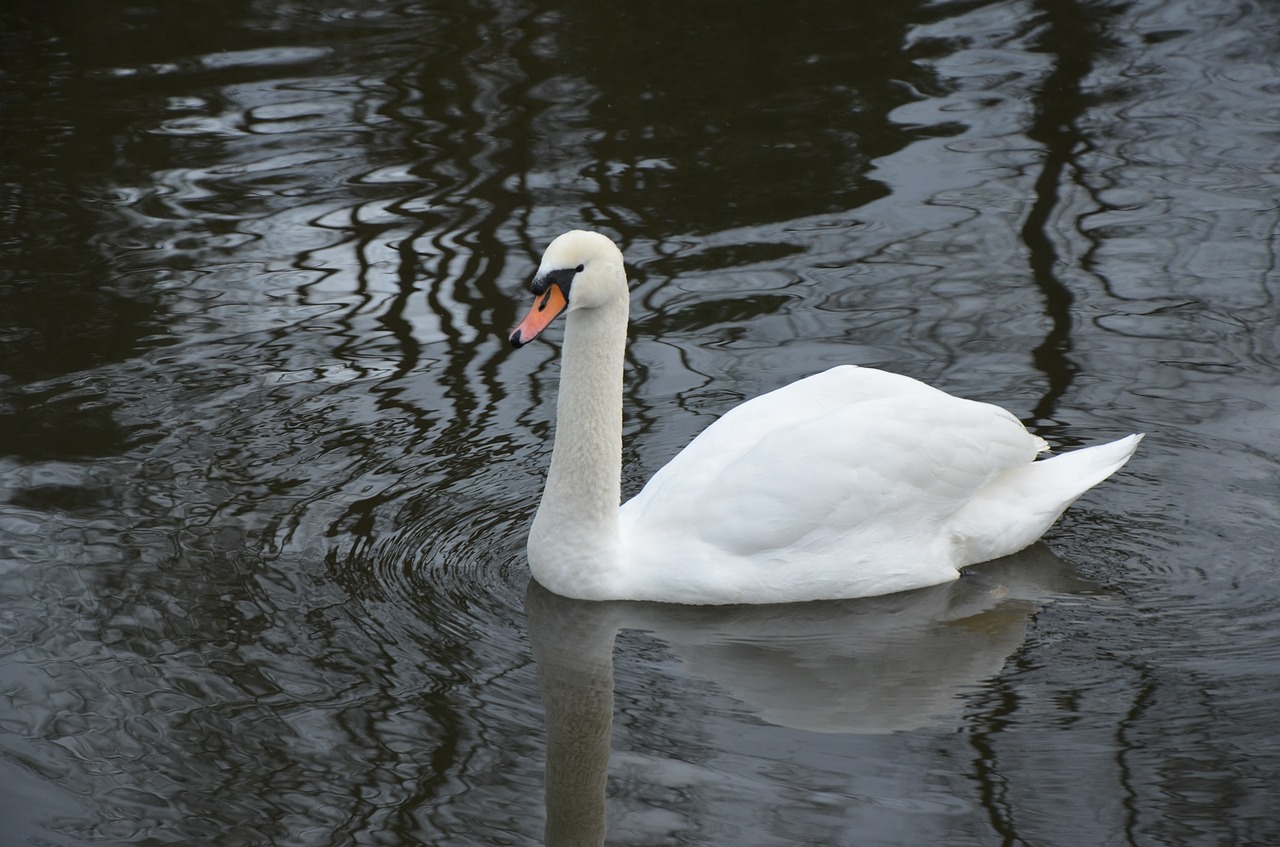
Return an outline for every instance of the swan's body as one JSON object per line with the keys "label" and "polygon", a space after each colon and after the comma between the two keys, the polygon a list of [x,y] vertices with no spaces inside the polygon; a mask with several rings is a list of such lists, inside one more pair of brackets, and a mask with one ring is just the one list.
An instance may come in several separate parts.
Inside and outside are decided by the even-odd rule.
{"label": "swan's body", "polygon": [[534,282],[535,306],[510,337],[517,348],[533,338],[564,308],[567,313],[555,441],[546,487],[527,542],[533,577],[558,594],[584,599],[629,599],[701,604],[764,603],[872,596],[937,584],[957,578],[961,567],[1014,553],[1035,541],[1077,497],[1124,465],[1141,439],[1141,434],[1041,461],[1033,461],[1048,445],[1000,407],[957,398],[906,377],[851,365],[834,368],[741,404],[711,425],[651,479],[637,496],[620,507],[622,365],[630,297],[620,252],[606,236],[577,230],[558,237],[548,248]]}

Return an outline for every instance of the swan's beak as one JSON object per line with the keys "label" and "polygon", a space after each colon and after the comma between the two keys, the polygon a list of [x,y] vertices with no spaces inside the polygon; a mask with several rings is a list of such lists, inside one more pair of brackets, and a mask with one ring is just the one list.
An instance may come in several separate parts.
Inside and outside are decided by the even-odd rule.
{"label": "swan's beak", "polygon": [[542,292],[538,293],[534,303],[528,314],[517,326],[510,335],[510,343],[515,348],[519,348],[537,337],[567,305],[567,299],[559,283],[551,281]]}

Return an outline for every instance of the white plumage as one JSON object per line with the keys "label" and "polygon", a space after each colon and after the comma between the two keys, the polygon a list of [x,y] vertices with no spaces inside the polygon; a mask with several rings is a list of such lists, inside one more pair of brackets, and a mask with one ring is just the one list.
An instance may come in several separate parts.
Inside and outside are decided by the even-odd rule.
{"label": "white plumage", "polygon": [[629,297],[621,253],[606,236],[574,230],[549,245],[532,287],[537,301],[510,339],[517,348],[532,339],[563,309],[567,311],[556,438],[547,484],[529,537],[529,560],[535,579],[558,594],[585,599],[626,599],[705,604],[781,602],[873,596],[954,580],[963,566],[1014,553],[1035,541],[1077,497],[1125,464],[1142,435],[1033,462],[1048,446],[1000,407],[954,397],[910,378],[852,365],[833,368],[744,403],[718,419],[655,475],[637,496],[620,507],[622,373]]}

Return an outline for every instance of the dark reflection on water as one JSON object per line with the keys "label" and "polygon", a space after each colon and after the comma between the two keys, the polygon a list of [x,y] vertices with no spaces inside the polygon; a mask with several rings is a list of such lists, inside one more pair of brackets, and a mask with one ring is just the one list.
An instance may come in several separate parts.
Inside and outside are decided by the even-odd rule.
{"label": "dark reflection on water", "polygon": [[[0,759],[2,840],[14,843],[538,844],[558,799],[607,790],[608,840],[619,843],[1267,844],[1280,840],[1275,808],[1280,582],[1276,576],[1277,337],[1276,14],[1266,5],[1072,2],[929,4],[600,4],[543,2],[9,3],[0,8],[0,111]],[[601,226],[624,244],[634,280],[624,484],[630,493],[717,413],[750,396],[838,362],[877,365],[1010,408],[1061,448],[1144,429],[1151,433],[1126,473],[1086,497],[1046,539],[1059,563],[1013,562],[935,592],[810,609],[800,635],[796,616],[528,602],[522,540],[548,454],[556,337],[513,356],[504,343],[541,247],[561,229]],[[557,765],[558,716],[538,700],[546,653],[575,655],[588,677],[607,668],[614,688],[612,746],[544,789],[544,761]],[[601,615],[599,639],[543,638],[546,607],[556,628]],[[858,649],[890,643],[889,662]]]}

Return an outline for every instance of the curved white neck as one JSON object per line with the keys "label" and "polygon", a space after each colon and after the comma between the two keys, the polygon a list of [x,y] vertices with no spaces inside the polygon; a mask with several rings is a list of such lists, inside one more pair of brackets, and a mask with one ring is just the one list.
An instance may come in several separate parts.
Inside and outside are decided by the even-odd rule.
{"label": "curved white neck", "polygon": [[624,295],[597,308],[572,310],[567,316],[563,348],[554,448],[546,485],[529,537],[528,552],[532,573],[542,585],[565,596],[580,597],[599,592],[603,582],[616,574],[618,551],[618,513],[621,495],[622,385],[629,302]]}

